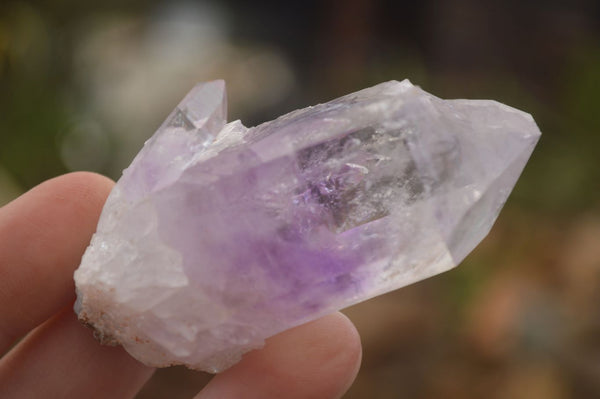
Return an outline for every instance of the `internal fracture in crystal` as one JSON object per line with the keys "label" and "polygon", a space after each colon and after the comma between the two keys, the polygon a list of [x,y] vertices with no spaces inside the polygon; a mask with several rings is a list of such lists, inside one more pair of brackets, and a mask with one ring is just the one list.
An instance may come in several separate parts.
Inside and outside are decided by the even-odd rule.
{"label": "internal fracture in crystal", "polygon": [[75,275],[78,297],[75,308],[80,319],[90,325],[105,342],[119,343],[138,360],[153,366],[183,365],[216,373],[236,363],[244,352],[263,346],[264,338],[334,311],[450,269],[459,263],[488,233],[541,135],[531,115],[490,100],[441,100],[406,81],[383,83],[317,106],[298,110],[253,128],[246,128],[238,121],[226,123],[225,82],[217,81],[197,85],[180,103],[124,172],[107,200],[95,234]]}

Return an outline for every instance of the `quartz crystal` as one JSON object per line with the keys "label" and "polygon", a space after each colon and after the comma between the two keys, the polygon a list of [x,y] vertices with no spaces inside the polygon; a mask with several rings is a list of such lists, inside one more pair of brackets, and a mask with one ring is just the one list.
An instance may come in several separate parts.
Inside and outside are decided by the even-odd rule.
{"label": "quartz crystal", "polygon": [[298,110],[250,129],[237,121],[226,123],[226,98],[223,80],[197,85],[182,101],[128,167],[108,197],[95,234],[75,275],[78,298],[74,307],[80,319],[94,329],[97,337],[105,343],[121,344],[132,356],[151,366],[167,366],[177,364],[217,373],[238,361],[243,353],[262,346],[266,337],[334,311],[447,270],[458,264],[486,236],[541,135],[531,115],[491,100],[441,100],[406,81],[383,83],[320,105]]}

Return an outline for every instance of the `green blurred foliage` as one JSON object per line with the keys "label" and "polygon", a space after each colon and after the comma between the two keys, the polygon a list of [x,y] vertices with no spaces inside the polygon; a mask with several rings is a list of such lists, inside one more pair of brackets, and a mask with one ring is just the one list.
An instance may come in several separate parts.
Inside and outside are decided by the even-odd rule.
{"label": "green blurred foliage", "polygon": [[14,177],[23,188],[30,187],[52,176],[66,171],[62,165],[56,150],[55,135],[65,124],[65,111],[57,99],[57,93],[60,88],[56,78],[56,67],[52,61],[52,38],[44,20],[32,7],[21,3],[3,5],[3,11],[0,18],[0,58],[1,62],[0,97],[0,106],[2,113],[0,120],[0,162]]}

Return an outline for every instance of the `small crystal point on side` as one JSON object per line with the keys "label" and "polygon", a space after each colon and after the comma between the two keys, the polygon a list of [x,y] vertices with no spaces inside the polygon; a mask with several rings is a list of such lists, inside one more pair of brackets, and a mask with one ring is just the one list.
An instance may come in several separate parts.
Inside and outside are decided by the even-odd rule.
{"label": "small crystal point on side", "polygon": [[212,134],[216,136],[226,123],[227,113],[227,106],[225,84],[224,80],[217,80],[209,82],[197,84],[186,96],[166,120],[164,125],[176,127],[183,125],[187,126],[191,129],[205,129]]}
{"label": "small crystal point on side", "polygon": [[221,80],[197,84],[185,97],[171,113],[153,136],[145,143],[144,147],[125,171],[122,178],[123,182],[119,186],[127,189],[128,193],[136,197],[161,189],[175,181],[180,174],[197,154],[205,150],[215,139],[226,123],[227,104],[225,86],[225,82]]}

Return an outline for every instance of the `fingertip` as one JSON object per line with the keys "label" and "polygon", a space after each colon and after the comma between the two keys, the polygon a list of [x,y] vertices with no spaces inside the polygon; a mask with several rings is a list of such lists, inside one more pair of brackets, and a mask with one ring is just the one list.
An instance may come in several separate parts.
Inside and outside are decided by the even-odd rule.
{"label": "fingertip", "polygon": [[340,313],[335,313],[286,331],[268,339],[264,348],[248,353],[239,364],[215,377],[197,398],[234,398],[238,397],[253,398],[278,397],[295,398],[338,398],[349,388],[358,371],[362,354],[360,338],[356,329],[349,319]]}
{"label": "fingertip", "polygon": [[88,207],[101,208],[114,185],[113,181],[107,177],[93,172],[74,172],[59,176],[44,182],[37,186],[31,191],[38,190],[43,192],[48,195],[57,197],[71,202],[76,206],[82,205]]}
{"label": "fingertip", "polygon": [[108,194],[114,185],[114,181],[106,176],[94,172],[81,171],[77,172],[73,172],[57,177],[56,179],[63,181],[75,189],[79,189],[83,195],[96,194],[101,196],[104,194]]}
{"label": "fingertip", "polygon": [[[322,386],[322,395],[314,397],[336,398],[341,397],[351,386],[359,370],[362,358],[362,346],[360,336],[356,328],[349,318],[340,312],[335,312],[311,323],[304,328],[304,332],[312,341],[308,346],[314,349],[308,352],[328,374],[328,378],[337,383]],[[316,374],[314,378],[323,378],[322,374]],[[321,353],[310,353],[318,350]]]}
{"label": "fingertip", "polygon": [[338,312],[333,314],[339,321],[336,322],[339,329],[339,332],[341,344],[344,348],[341,354],[343,358],[341,363],[345,365],[345,369],[340,371],[346,376],[347,384],[343,389],[342,393],[349,389],[356,377],[360,369],[362,358],[362,344],[359,332],[358,331],[352,321],[343,313]]}

